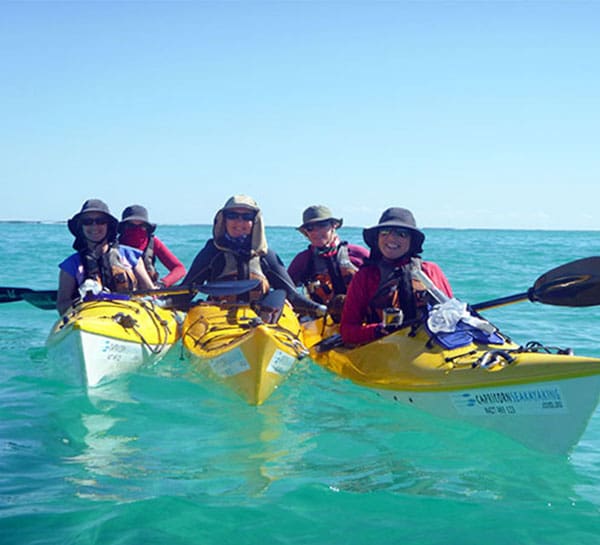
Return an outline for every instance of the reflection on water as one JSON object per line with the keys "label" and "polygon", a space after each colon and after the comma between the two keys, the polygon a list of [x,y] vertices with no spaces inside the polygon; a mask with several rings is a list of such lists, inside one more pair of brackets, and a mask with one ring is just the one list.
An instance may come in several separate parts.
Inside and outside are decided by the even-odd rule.
{"label": "reflection on water", "polygon": [[305,449],[297,436],[287,427],[279,404],[250,407],[236,396],[231,399],[219,397],[219,391],[211,389],[212,384],[201,384],[182,378],[167,379],[164,372],[157,376],[150,373],[132,376],[125,380],[118,380],[88,392],[89,406],[79,415],[82,431],[79,452],[65,458],[71,464],[79,465],[81,470],[72,481],[78,488],[77,493],[81,497],[101,499],[118,497],[123,501],[166,494],[225,496],[233,495],[244,497],[265,493],[272,483],[286,476],[288,466],[301,458]]}

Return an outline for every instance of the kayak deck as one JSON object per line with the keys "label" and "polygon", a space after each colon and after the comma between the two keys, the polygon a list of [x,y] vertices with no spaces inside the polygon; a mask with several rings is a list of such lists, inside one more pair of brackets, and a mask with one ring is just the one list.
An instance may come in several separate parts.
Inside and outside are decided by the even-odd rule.
{"label": "kayak deck", "polygon": [[180,338],[180,327],[184,317],[181,313],[161,308],[149,300],[133,299],[125,300],[119,299],[90,301],[79,303],[55,322],[48,337],[46,344],[53,359],[65,360],[74,367],[77,381],[92,387],[142,366],[157,363]]}
{"label": "kayak deck", "polygon": [[305,341],[310,345],[311,358],[326,369],[361,386],[372,389],[386,399],[416,408],[443,418],[453,418],[502,433],[530,447],[546,452],[563,453],[578,442],[600,400],[600,359],[576,356],[570,353],[553,353],[537,344],[523,347],[508,340],[501,344],[486,344],[472,343],[453,349],[445,349],[433,341],[423,327],[413,330],[407,328],[367,344],[349,348],[336,341],[336,326],[323,326],[322,320],[303,324]]}
{"label": "kayak deck", "polygon": [[290,307],[286,305],[276,324],[265,323],[248,304],[225,303],[221,304],[202,303],[191,308],[183,325],[182,341],[185,354],[195,368],[217,381],[227,386],[252,405],[261,405],[286,378],[297,360],[305,356],[307,352],[301,340],[301,329],[297,318]]}

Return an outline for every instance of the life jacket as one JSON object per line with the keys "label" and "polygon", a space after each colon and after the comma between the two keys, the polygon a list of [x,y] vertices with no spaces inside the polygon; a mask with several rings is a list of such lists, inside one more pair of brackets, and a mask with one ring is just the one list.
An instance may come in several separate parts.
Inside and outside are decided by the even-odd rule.
{"label": "life jacket", "polygon": [[152,234],[149,238],[147,246],[143,252],[142,257],[145,267],[152,281],[155,282],[160,277],[155,267],[156,258],[154,250],[154,237]]}
{"label": "life jacket", "polygon": [[84,280],[89,279],[96,281],[104,288],[112,292],[128,292],[136,289],[137,285],[137,280],[133,271],[132,267],[124,263],[124,259],[120,254],[117,242],[110,245],[108,251],[98,258],[91,252],[86,250],[79,251],[84,270]]}
{"label": "life jacket", "polygon": [[239,205],[254,211],[255,215],[251,232],[247,241],[247,246],[242,248],[232,246],[227,242],[226,221],[224,217],[224,209],[219,210],[215,216],[213,224],[213,244],[219,252],[213,259],[209,266],[211,273],[211,280],[236,280],[259,279],[261,283],[256,289],[242,295],[218,298],[222,301],[253,301],[261,299],[269,290],[269,283],[261,266],[261,258],[269,252],[261,212],[255,202],[247,196],[238,196],[231,197],[230,201],[236,201]]}
{"label": "life jacket", "polygon": [[341,295],[346,294],[348,286],[354,275],[358,269],[350,260],[347,242],[342,242],[334,249],[326,253],[318,252],[311,249],[311,255],[308,268],[308,275],[304,282],[311,299],[321,304],[327,304],[332,300],[335,295]]}
{"label": "life jacket", "polygon": [[411,276],[410,268],[416,264],[420,269],[421,260],[417,258],[412,258],[407,263],[389,270],[379,263],[380,277],[379,285],[369,305],[369,322],[374,323],[383,321],[383,310],[389,308],[401,309],[403,314],[403,322],[411,321],[422,316],[428,305],[435,302],[422,283]]}
{"label": "life jacket", "polygon": [[260,299],[269,292],[269,283],[262,270],[261,263],[261,256],[257,255],[249,256],[245,256],[236,252],[228,251],[222,251],[216,255],[209,267],[212,272],[210,281],[221,280],[236,280],[259,279],[261,282],[258,287],[244,294],[233,296],[219,297],[219,301],[228,301],[232,302],[241,301],[245,301],[252,302]]}

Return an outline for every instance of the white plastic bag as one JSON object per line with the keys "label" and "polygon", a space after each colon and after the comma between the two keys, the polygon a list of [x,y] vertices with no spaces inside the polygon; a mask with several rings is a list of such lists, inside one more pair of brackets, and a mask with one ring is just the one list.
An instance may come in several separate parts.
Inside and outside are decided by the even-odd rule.
{"label": "white plastic bag", "polygon": [[466,303],[460,301],[453,298],[434,306],[429,315],[427,322],[430,331],[434,333],[445,332],[449,333],[454,332],[459,321],[462,321],[489,334],[496,331],[495,327],[487,321],[473,316],[468,312]]}
{"label": "white plastic bag", "polygon": [[93,295],[97,295],[102,292],[102,287],[97,281],[90,279],[86,279],[79,287],[79,293],[82,300],[90,293]]}

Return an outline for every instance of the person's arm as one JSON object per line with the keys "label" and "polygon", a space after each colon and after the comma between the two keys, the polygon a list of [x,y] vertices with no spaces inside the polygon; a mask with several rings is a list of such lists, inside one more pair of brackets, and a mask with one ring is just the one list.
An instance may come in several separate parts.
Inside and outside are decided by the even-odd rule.
{"label": "person's arm", "polygon": [[289,266],[287,271],[292,281],[295,286],[300,286],[303,284],[310,257],[310,250],[304,250],[295,256]]}
{"label": "person's arm", "polygon": [[[188,286],[194,284],[198,285],[204,283],[210,277],[210,266],[215,256],[218,251],[214,245],[211,238],[206,244],[202,250],[196,255],[187,273],[183,279],[178,285],[181,286]],[[188,311],[192,300],[196,294],[192,292],[184,294],[171,296],[169,299],[172,307]]]}
{"label": "person's arm", "polygon": [[119,245],[118,248],[121,259],[124,263],[128,263],[131,268],[137,280],[137,289],[152,289],[156,287],[149,275],[142,258],[142,251],[136,248],[125,245]]}
{"label": "person's arm", "polygon": [[218,251],[211,238],[195,257],[186,275],[180,283],[180,285],[200,284],[208,280],[210,273],[210,266]]}
{"label": "person's arm", "polygon": [[181,262],[168,248],[161,240],[154,236],[154,252],[159,261],[168,269],[169,273],[159,280],[166,287],[170,287],[185,276],[186,272],[186,268]]}
{"label": "person's arm", "polygon": [[133,268],[134,273],[136,277],[138,284],[138,289],[152,289],[156,287],[150,277],[144,264],[142,259],[140,257],[137,262]]}
{"label": "person's arm", "polygon": [[57,310],[60,315],[64,314],[68,308],[72,305],[76,297],[77,289],[77,282],[75,278],[64,270],[61,268],[59,275],[59,281],[56,304]]}
{"label": "person's arm", "polygon": [[262,258],[261,263],[263,266],[263,271],[269,281],[271,288],[284,290],[287,298],[297,313],[309,313],[322,316],[326,312],[326,307],[315,302],[301,294],[297,291],[292,280],[287,272],[283,263],[277,254],[273,251],[269,249],[266,255]]}
{"label": "person's arm", "polygon": [[344,304],[340,326],[340,331],[344,343],[349,344],[363,344],[377,339],[377,328],[379,324],[375,323],[369,324],[365,323],[369,310],[369,305],[379,283],[379,276],[369,272],[371,269],[361,269],[354,276],[350,283]]}
{"label": "person's arm", "polygon": [[348,252],[350,260],[356,267],[360,267],[368,258],[370,254],[369,250],[361,246],[352,244],[348,244]]}

